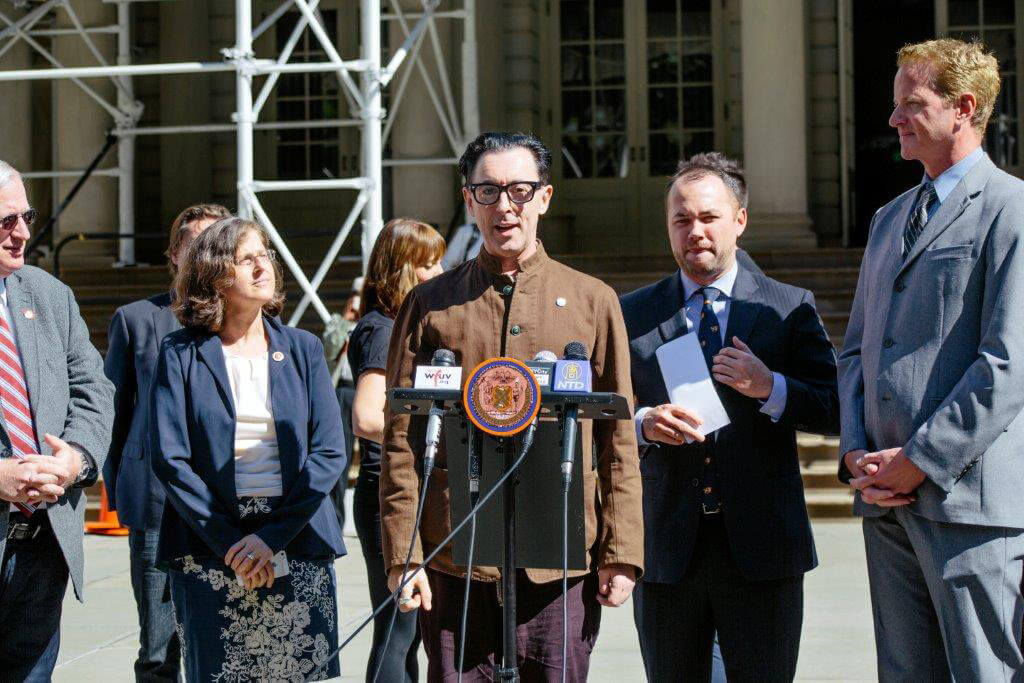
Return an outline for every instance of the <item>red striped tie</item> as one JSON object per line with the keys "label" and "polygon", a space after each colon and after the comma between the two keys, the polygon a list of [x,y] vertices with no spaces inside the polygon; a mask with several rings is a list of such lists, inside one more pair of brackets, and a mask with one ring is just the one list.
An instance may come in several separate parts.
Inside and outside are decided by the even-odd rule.
{"label": "red striped tie", "polygon": [[[20,459],[30,454],[39,454],[39,448],[33,423],[24,372],[14,337],[4,312],[0,312],[0,399],[5,427],[11,443],[13,456]],[[29,503],[14,503],[28,517],[35,511],[36,505]]]}

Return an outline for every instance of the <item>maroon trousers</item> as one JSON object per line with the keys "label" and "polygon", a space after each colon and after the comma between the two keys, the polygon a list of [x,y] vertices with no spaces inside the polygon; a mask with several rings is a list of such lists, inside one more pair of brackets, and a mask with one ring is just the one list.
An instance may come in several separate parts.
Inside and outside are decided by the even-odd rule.
{"label": "maroon trousers", "polygon": [[[561,680],[562,648],[562,614],[561,581],[536,585],[527,579],[524,570],[517,572],[517,657],[520,677],[523,683]],[[427,680],[431,682],[458,680],[458,648],[465,579],[428,569],[427,574],[432,593],[432,611],[419,610],[422,641],[428,660]],[[469,683],[493,681],[502,657],[502,611],[498,583],[472,581],[467,620],[463,681]],[[569,629],[567,681],[583,681],[587,679],[590,659],[599,631],[601,608],[597,600],[597,577],[595,572],[584,577],[570,578],[567,597]]]}

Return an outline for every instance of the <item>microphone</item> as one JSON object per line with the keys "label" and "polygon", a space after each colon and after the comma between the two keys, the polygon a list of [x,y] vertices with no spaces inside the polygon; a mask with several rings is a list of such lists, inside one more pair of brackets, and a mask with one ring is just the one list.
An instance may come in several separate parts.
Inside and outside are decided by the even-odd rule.
{"label": "microphone", "polygon": [[[455,368],[455,355],[449,349],[437,349],[432,356],[432,366],[421,366],[416,369],[415,388],[425,388],[458,389],[461,382],[461,367]],[[444,403],[440,400],[434,400],[429,411],[426,430],[426,448],[424,453],[423,466],[424,479],[428,478],[432,471],[439,443],[442,419],[444,412]]]}
{"label": "microphone", "polygon": [[[592,387],[592,375],[586,347],[582,342],[572,341],[565,346],[562,359],[555,362],[555,377],[553,389],[557,392],[590,392]],[[571,482],[577,429],[578,403],[566,403],[564,413],[561,470],[564,490],[568,490]]]}
{"label": "microphone", "polygon": [[551,379],[554,374],[555,363],[558,361],[557,356],[551,351],[544,350],[537,353],[532,360],[524,363],[530,368],[537,380],[542,392],[548,392],[552,387]]}

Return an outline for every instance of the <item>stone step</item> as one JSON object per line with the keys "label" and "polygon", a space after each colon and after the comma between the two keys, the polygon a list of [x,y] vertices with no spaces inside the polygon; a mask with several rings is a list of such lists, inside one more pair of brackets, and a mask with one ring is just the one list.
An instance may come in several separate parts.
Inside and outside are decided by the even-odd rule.
{"label": "stone step", "polygon": [[805,499],[809,515],[812,519],[837,518],[852,518],[853,505],[854,497],[851,489],[845,488],[843,489],[815,489],[805,490]]}

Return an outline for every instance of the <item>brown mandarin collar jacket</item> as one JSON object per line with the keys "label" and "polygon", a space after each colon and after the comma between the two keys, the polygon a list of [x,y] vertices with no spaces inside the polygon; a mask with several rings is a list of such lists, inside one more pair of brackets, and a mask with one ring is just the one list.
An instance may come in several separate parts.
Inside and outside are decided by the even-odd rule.
{"label": "brown mandarin collar jacket", "polygon": [[[386,377],[387,388],[412,386],[416,365],[429,365],[435,349],[452,349],[465,377],[478,363],[501,355],[529,361],[541,349],[560,354],[566,343],[577,339],[587,345],[591,355],[594,390],[620,393],[632,403],[628,341],[618,299],[612,289],[600,281],[550,259],[539,241],[536,253],[522,262],[516,279],[501,273],[499,262],[482,249],[478,257],[415,288],[406,298],[397,316],[389,348]],[[586,547],[596,548],[597,558],[588,557],[588,564],[600,567],[615,563],[635,566],[639,577],[643,566],[642,490],[634,426],[631,421],[600,421],[582,421]],[[422,457],[423,443],[409,440],[410,416],[387,413],[379,490],[385,567],[403,566],[413,531],[420,479],[415,460]],[[428,486],[420,535],[414,540],[413,562],[419,563],[450,531],[447,456],[442,442]],[[454,566],[449,547],[430,562],[433,569],[464,577],[466,568]],[[526,569],[529,579],[537,584],[561,579],[561,570]],[[473,566],[473,579],[495,581],[501,576],[498,568]],[[591,443],[596,440],[597,464],[594,468]],[[587,571],[573,571],[570,576],[584,575]]]}

